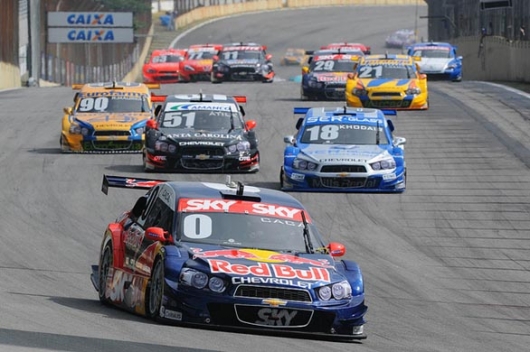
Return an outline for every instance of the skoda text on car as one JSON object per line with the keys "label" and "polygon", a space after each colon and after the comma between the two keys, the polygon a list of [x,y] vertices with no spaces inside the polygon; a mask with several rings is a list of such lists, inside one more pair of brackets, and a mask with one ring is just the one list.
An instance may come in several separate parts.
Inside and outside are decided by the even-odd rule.
{"label": "skoda text on car", "polygon": [[369,55],[361,58],[355,68],[353,73],[348,76],[345,92],[347,106],[354,107],[405,110],[428,110],[428,93],[427,76],[419,71],[417,64],[418,59],[407,55],[386,55]]}
{"label": "skoda text on car", "polygon": [[301,96],[301,100],[337,100],[344,101],[345,97],[344,93],[348,74],[353,72],[354,64],[363,54],[358,49],[342,48],[334,49],[320,50],[313,54],[308,60],[308,64],[302,67]]}
{"label": "skoda text on car", "polygon": [[202,94],[174,95],[167,96],[164,103],[157,110],[157,117],[149,122],[146,129],[145,146],[143,150],[143,167],[145,171],[165,171],[218,173],[231,172],[252,173],[259,171],[259,162],[258,139],[255,131],[256,121],[252,120],[245,120],[243,115],[244,109],[238,104],[246,102],[246,97],[242,96],[235,97],[218,94]]}
{"label": "skoda text on car", "polygon": [[449,43],[439,42],[430,42],[426,43],[418,43],[413,45],[408,48],[407,53],[408,55],[421,58],[418,64],[420,71],[428,76],[429,80],[448,80],[458,82],[462,80],[462,56],[458,56],[456,51],[457,47]]}
{"label": "skoda text on car", "polygon": [[272,55],[266,53],[266,46],[254,43],[231,43],[223,46],[223,47],[214,58],[214,61],[211,76],[211,83],[221,83],[225,81],[259,81],[265,83],[269,83],[273,82],[275,74],[273,68],[272,60]]}
{"label": "skoda text on car", "polygon": [[150,89],[159,88],[159,84],[146,84],[131,82],[99,82],[101,83],[77,84],[71,87],[77,91],[74,97],[74,106],[63,108],[64,112],[60,142],[62,152],[89,153],[123,153],[127,152],[138,153],[142,150],[144,133],[147,120],[153,117],[153,106]]}
{"label": "skoda text on car", "polygon": [[383,114],[396,115],[395,111],[383,111],[375,109],[368,109],[325,107],[315,107],[313,108],[295,108],[295,114],[306,114],[297,121],[297,134],[283,137],[286,144],[284,152],[284,161],[280,171],[280,188],[285,191],[339,192],[404,192],[406,187],[406,168],[404,148],[406,138],[393,136],[394,124]]}
{"label": "skoda text on car", "polygon": [[209,81],[211,76],[213,61],[213,57],[223,46],[219,44],[197,44],[189,46],[185,60],[180,62],[179,77],[179,82],[183,83],[199,81]]}
{"label": "skoda text on car", "polygon": [[186,53],[186,49],[159,49],[152,52],[148,62],[143,65],[142,71],[144,82],[149,83],[175,83],[179,82],[179,77],[180,63],[185,59]]}
{"label": "skoda text on car", "polygon": [[105,175],[103,190],[108,192],[109,187],[150,189],[107,227],[102,239],[98,264],[92,267],[91,281],[98,292],[100,301],[161,322],[176,325],[181,324],[253,331],[275,335],[284,333],[351,341],[365,339],[366,335],[363,330],[365,312],[363,277],[359,265],[354,261],[342,258],[346,250],[342,244],[324,240],[310,215],[300,202],[290,195],[280,191],[243,185],[242,183],[173,182],[110,176]]}

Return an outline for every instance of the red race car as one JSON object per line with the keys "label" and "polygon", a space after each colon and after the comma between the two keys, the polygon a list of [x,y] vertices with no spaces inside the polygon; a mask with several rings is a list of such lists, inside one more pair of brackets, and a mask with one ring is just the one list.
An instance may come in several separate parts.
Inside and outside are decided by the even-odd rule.
{"label": "red race car", "polygon": [[213,61],[213,56],[217,54],[218,51],[222,49],[222,44],[196,44],[189,47],[187,51],[187,56],[185,60],[180,62],[179,81],[182,82],[209,81],[212,69]]}
{"label": "red race car", "polygon": [[365,55],[370,55],[371,53],[371,47],[361,43],[340,42],[336,42],[338,43],[331,43],[327,45],[321,47],[322,50],[328,49],[347,48],[353,48],[361,50]]}
{"label": "red race car", "polygon": [[153,51],[148,62],[143,65],[143,78],[145,83],[175,83],[179,82],[179,75],[180,63],[186,59],[187,49],[160,49]]}

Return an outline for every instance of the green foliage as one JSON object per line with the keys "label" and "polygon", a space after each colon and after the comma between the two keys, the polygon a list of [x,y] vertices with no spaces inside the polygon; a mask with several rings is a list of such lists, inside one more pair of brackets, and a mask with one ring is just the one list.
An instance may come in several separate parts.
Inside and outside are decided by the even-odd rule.
{"label": "green foliage", "polygon": [[98,0],[103,5],[105,10],[120,12],[118,11],[127,12],[132,12],[138,14],[138,13],[149,12],[151,11],[151,2],[144,0]]}

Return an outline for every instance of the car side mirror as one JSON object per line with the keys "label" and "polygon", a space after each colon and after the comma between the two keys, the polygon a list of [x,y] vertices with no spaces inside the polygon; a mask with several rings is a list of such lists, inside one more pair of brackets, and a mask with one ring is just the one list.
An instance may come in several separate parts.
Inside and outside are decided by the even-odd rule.
{"label": "car side mirror", "polygon": [[343,244],[336,242],[330,242],[327,247],[329,252],[332,257],[339,257],[344,256],[346,252],[346,248]]}
{"label": "car side mirror", "polygon": [[406,144],[406,138],[402,137],[395,137],[394,140],[394,144],[397,146],[401,146]]}
{"label": "car side mirror", "polygon": [[245,123],[245,127],[247,131],[253,130],[257,125],[257,122],[254,120],[247,120]]}
{"label": "car side mirror", "polygon": [[152,241],[159,242],[168,242],[172,240],[172,238],[170,234],[162,228],[158,227],[150,227],[146,229],[145,234],[145,238]]}
{"label": "car side mirror", "polygon": [[270,61],[272,58],[272,54],[267,54],[265,57],[266,61]]}
{"label": "car side mirror", "polygon": [[219,56],[218,55],[214,55],[212,58],[214,62],[218,61],[219,60]]}
{"label": "car side mirror", "polygon": [[309,73],[309,67],[305,66],[303,67],[302,68],[302,74],[305,74]]}
{"label": "car side mirror", "polygon": [[459,56],[455,59],[459,60],[463,60],[463,56]]}
{"label": "car side mirror", "polygon": [[355,78],[355,74],[353,73],[348,73],[347,76],[348,79],[354,79]]}
{"label": "car side mirror", "polygon": [[423,73],[420,73],[419,75],[419,79],[423,80],[427,79],[427,75]]}
{"label": "car side mirror", "polygon": [[71,107],[64,107],[63,110],[65,114],[71,115],[73,111],[73,108]]}
{"label": "car side mirror", "polygon": [[295,139],[293,135],[287,135],[289,136],[284,136],[284,141],[285,143],[293,145],[295,143]]}
{"label": "car side mirror", "polygon": [[146,128],[149,129],[153,129],[157,130],[158,128],[158,123],[157,121],[153,119],[148,119],[146,123]]}

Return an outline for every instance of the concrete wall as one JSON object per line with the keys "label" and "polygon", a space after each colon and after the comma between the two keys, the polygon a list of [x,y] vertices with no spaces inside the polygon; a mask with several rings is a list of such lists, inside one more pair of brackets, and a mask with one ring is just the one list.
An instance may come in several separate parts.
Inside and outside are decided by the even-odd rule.
{"label": "concrete wall", "polygon": [[523,82],[530,83],[530,42],[526,41],[517,41],[509,42],[503,37],[486,36],[482,40],[480,36],[474,37],[464,37],[458,38],[453,41],[458,47],[458,53],[463,56],[463,75],[465,80],[504,81]]}
{"label": "concrete wall", "polygon": [[0,61],[0,90],[4,89],[13,88],[17,88],[21,86],[21,79],[19,67],[6,63]]}

